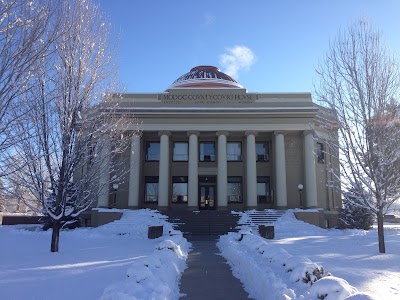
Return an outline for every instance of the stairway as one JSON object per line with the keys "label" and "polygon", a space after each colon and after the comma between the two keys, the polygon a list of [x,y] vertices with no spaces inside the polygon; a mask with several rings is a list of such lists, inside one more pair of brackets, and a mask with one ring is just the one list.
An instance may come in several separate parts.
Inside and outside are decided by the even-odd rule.
{"label": "stairway", "polygon": [[265,209],[267,210],[255,211],[255,210],[244,213],[244,216],[238,224],[244,226],[242,225],[247,226],[253,229],[254,230],[258,230],[259,225],[270,225],[277,221],[285,212],[286,211],[282,211],[270,209],[269,210]]}
{"label": "stairway", "polygon": [[217,235],[215,236],[223,235],[229,232],[237,232],[237,225],[239,218],[239,214],[233,214],[229,211],[218,210],[198,211],[177,211],[170,210],[162,212],[169,217],[169,222],[173,224],[175,229],[182,231],[185,236],[198,236]]}

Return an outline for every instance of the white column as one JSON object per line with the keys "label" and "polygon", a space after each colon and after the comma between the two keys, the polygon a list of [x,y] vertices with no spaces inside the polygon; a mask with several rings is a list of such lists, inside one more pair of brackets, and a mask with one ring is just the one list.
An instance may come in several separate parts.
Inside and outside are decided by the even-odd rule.
{"label": "white column", "polygon": [[255,137],[256,133],[251,131],[244,133],[247,137],[247,157],[246,161],[247,173],[247,207],[257,207],[257,181],[256,158],[256,154]]}
{"label": "white column", "polygon": [[188,207],[198,207],[198,197],[198,139],[199,131],[188,131],[189,141],[189,151],[188,174]]}
{"label": "white column", "polygon": [[315,167],[315,151],[313,135],[313,131],[306,131],[303,133],[304,137],[304,160],[305,182],[304,187],[306,198],[306,205],[308,208],[313,207],[318,207],[317,198],[316,172]]}
{"label": "white column", "polygon": [[139,195],[140,173],[140,165],[141,159],[140,152],[140,136],[134,135],[131,140],[131,146],[130,165],[129,186],[128,207],[135,208],[139,206]]}
{"label": "white column", "polygon": [[218,138],[218,160],[217,164],[218,168],[217,177],[217,199],[218,207],[225,208],[227,207],[227,160],[226,153],[227,155],[226,143],[228,132],[220,131],[217,132]]}
{"label": "white column", "polygon": [[285,147],[284,134],[281,132],[275,132],[275,159],[276,181],[276,206],[279,208],[287,208],[287,194],[286,171]]}
{"label": "white column", "polygon": [[159,132],[160,138],[160,150],[159,173],[159,188],[158,207],[168,207],[169,189],[168,190],[169,184],[169,158],[170,160],[169,151],[169,140],[170,132],[164,131]]}
{"label": "white column", "polygon": [[111,152],[111,139],[109,135],[105,135],[101,137],[102,141],[102,147],[100,150],[99,183],[98,207],[109,207],[109,196],[110,174]]}

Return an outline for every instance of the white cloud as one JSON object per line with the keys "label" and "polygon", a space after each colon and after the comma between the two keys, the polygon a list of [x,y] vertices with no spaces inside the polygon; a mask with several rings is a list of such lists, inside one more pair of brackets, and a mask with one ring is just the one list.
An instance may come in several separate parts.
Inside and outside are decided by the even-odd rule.
{"label": "white cloud", "polygon": [[227,48],[227,52],[220,55],[219,62],[223,69],[223,72],[237,79],[239,71],[244,70],[248,70],[253,63],[255,62],[256,58],[252,50],[245,46],[241,45],[237,45],[231,48]]}

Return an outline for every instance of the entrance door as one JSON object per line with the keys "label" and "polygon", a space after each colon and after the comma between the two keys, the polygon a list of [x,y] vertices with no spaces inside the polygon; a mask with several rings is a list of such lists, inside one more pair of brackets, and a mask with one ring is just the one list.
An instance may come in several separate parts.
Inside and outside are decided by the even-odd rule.
{"label": "entrance door", "polygon": [[199,188],[199,208],[200,210],[215,209],[215,186],[207,185],[201,185],[200,183]]}

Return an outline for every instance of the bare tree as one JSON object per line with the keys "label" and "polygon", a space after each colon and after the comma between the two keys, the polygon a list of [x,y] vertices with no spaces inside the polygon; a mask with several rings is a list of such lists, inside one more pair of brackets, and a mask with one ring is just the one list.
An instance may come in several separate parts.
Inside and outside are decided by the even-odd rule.
{"label": "bare tree", "polygon": [[[51,46],[50,55],[35,64],[34,76],[29,80],[30,90],[21,97],[22,103],[30,106],[30,111],[26,113],[24,118],[19,118],[17,124],[20,137],[18,144],[13,148],[14,166],[12,180],[28,189],[53,222],[53,230],[51,246],[51,252],[58,252],[59,232],[62,226],[69,218],[77,216],[95,204],[99,191],[104,190],[108,192],[109,185],[118,180],[125,173],[123,168],[107,182],[99,183],[103,172],[113,172],[117,164],[122,163],[117,157],[128,147],[129,135],[138,133],[134,131],[127,134],[127,122],[135,125],[135,120],[130,120],[116,113],[118,100],[109,96],[104,92],[112,91],[115,71],[109,45],[109,34],[110,26],[97,6],[90,0],[63,1],[53,21],[61,24],[57,33],[58,37]],[[100,168],[106,159],[110,163],[108,168]],[[100,155],[103,149],[109,149],[109,156]],[[19,108],[14,106],[13,110],[16,115]]]}
{"label": "bare tree", "polygon": [[[50,20],[53,10],[51,0],[45,0],[41,1],[40,5],[35,1],[13,0],[4,0],[0,2],[0,177],[8,172],[4,159],[4,151],[7,151],[17,141],[17,133],[13,128],[15,116],[10,114],[10,105],[15,104],[19,99],[28,89],[28,82],[32,75],[32,68],[35,64],[37,60],[42,58],[48,51],[49,46],[56,37],[51,35],[56,32],[55,28],[58,24],[52,23],[53,30],[50,30]],[[25,113],[29,108],[20,106],[18,112],[18,118]]]}
{"label": "bare tree", "polygon": [[339,32],[336,38],[330,44],[329,49],[317,70],[319,84],[316,89],[317,96],[323,105],[331,109],[339,126],[339,144],[331,141],[335,139],[327,139],[326,143],[339,153],[341,181],[342,187],[347,193],[351,192],[357,204],[367,208],[376,215],[378,226],[379,252],[385,253],[383,218],[389,208],[400,196],[400,149],[399,145],[400,133],[399,111],[394,108],[399,107],[399,97],[400,78],[398,61],[389,52],[382,43],[381,34],[365,21],[361,20],[352,24],[346,29]]}

